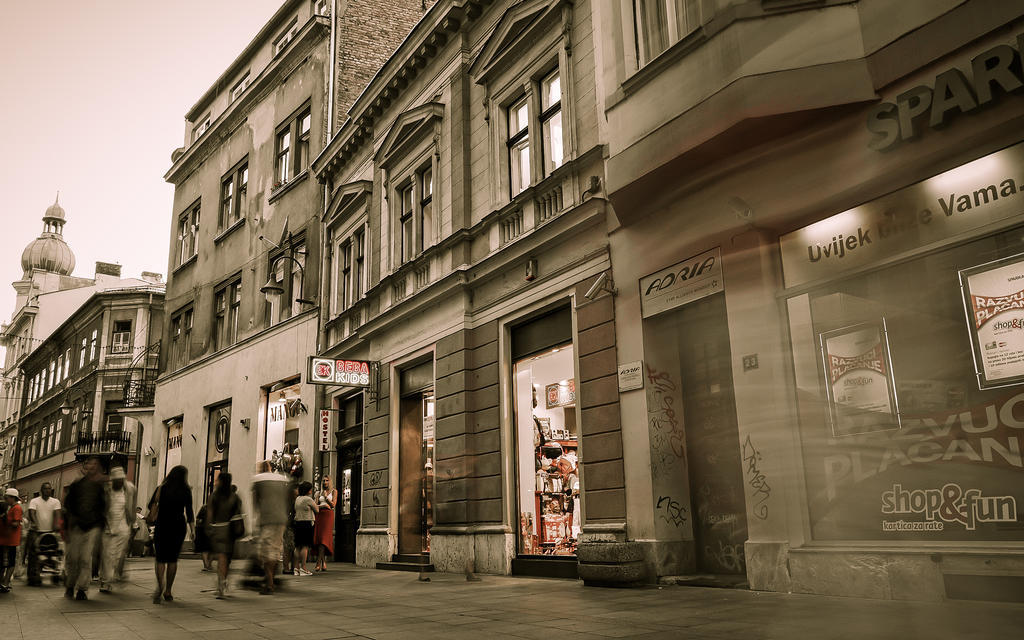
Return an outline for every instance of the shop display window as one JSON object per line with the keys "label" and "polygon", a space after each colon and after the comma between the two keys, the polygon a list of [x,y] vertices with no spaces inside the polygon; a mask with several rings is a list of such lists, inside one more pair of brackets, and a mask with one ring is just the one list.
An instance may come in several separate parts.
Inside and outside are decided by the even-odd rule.
{"label": "shop display window", "polygon": [[837,280],[787,299],[787,304],[812,538],[822,541],[1024,541],[1024,475],[1021,450],[1024,420],[1024,228],[1017,228],[877,270]]}
{"label": "shop display window", "polygon": [[299,429],[301,416],[307,412],[301,398],[299,382],[274,385],[268,391],[266,397],[266,433],[265,448],[266,456],[271,462],[276,471],[291,475],[298,444]]}
{"label": "shop display window", "polygon": [[519,518],[519,553],[525,555],[575,555],[581,525],[578,462],[578,431],[576,417],[576,393],[572,344],[568,344],[519,361],[514,366],[515,418],[516,423]]}

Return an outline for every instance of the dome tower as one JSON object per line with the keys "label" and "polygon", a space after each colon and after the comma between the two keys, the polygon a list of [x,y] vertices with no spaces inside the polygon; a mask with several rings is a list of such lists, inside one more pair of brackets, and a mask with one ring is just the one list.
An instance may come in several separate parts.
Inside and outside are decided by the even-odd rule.
{"label": "dome tower", "polygon": [[71,275],[75,265],[75,259],[74,255],[62,236],[63,227],[66,221],[64,209],[59,205],[59,193],[58,198],[46,211],[42,219],[44,223],[44,229],[40,236],[27,245],[22,255],[21,262],[26,277],[34,270],[38,270],[55,273],[62,275]]}

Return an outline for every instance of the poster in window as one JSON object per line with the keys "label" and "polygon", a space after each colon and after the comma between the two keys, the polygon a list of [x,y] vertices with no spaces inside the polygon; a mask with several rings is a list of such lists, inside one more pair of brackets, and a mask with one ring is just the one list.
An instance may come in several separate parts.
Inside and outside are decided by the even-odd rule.
{"label": "poster in window", "polygon": [[979,389],[1007,386],[1024,382],[1024,255],[1019,255],[961,270],[960,276]]}
{"label": "poster in window", "polygon": [[860,324],[820,334],[833,435],[837,437],[895,429],[899,428],[899,416],[893,386],[892,368],[887,345],[884,319],[879,323]]}
{"label": "poster in window", "polygon": [[567,406],[575,405],[575,384],[574,379],[569,379],[545,386],[545,408],[550,409]]}

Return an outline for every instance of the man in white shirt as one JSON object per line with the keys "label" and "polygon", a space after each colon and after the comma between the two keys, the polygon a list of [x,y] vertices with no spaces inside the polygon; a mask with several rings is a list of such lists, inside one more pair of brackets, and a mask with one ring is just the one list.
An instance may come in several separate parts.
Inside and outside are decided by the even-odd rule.
{"label": "man in white shirt", "polygon": [[27,580],[29,586],[41,586],[40,569],[37,554],[33,551],[35,542],[40,534],[56,532],[57,526],[57,518],[61,508],[61,502],[52,496],[53,492],[52,485],[48,482],[44,482],[40,488],[40,495],[30,501],[28,507],[28,516],[29,530],[26,551],[28,555],[28,573]]}
{"label": "man in white shirt", "polygon": [[126,550],[132,524],[135,518],[135,486],[126,481],[126,474],[122,467],[116,466],[111,468],[109,476],[110,480],[106,485],[106,516],[102,539],[102,553],[100,573],[100,593],[110,593],[114,579]]}

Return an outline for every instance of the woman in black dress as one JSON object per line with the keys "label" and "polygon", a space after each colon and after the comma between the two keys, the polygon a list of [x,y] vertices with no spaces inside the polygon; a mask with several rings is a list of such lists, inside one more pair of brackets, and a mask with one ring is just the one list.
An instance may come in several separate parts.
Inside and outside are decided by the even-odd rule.
{"label": "woman in black dress", "polygon": [[154,541],[156,559],[155,568],[158,588],[153,595],[153,604],[159,604],[162,598],[170,602],[173,598],[171,591],[176,574],[178,559],[185,536],[187,526],[194,538],[194,519],[191,489],[187,483],[187,468],[179,465],[169,471],[163,483],[158,487],[149,503],[150,508],[156,502],[158,511],[155,526]]}

